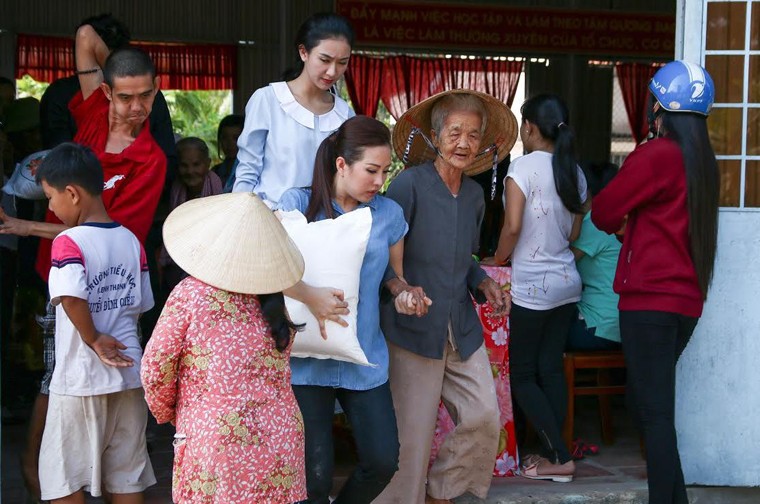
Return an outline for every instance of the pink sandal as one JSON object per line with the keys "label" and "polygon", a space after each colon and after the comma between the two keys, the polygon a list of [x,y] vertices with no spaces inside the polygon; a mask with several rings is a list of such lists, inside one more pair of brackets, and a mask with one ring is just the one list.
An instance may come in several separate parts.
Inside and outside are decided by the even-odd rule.
{"label": "pink sandal", "polygon": [[567,483],[573,481],[573,475],[549,474],[538,474],[538,469],[539,463],[535,463],[527,467],[522,468],[519,474],[526,478],[536,480],[550,480],[555,482]]}

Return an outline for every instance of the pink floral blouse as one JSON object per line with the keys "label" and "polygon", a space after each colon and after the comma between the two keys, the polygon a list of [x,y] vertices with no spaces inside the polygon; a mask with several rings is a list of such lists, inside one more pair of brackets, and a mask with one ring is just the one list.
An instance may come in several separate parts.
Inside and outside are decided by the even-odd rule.
{"label": "pink floral blouse", "polygon": [[172,422],[176,427],[173,478],[173,500],[178,503],[252,503],[289,504],[306,498],[304,463],[304,436],[303,421],[290,385],[289,350],[282,353],[276,349],[256,296],[232,293],[214,288],[190,276],[184,280],[172,291],[145,351],[141,373],[147,404],[159,423]]}

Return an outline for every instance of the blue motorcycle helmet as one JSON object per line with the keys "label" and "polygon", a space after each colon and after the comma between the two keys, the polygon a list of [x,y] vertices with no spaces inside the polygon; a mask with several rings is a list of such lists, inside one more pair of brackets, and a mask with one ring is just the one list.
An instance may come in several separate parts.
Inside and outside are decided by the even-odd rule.
{"label": "blue motorcycle helmet", "polygon": [[648,88],[661,109],[668,112],[685,112],[699,114],[705,116],[709,115],[714,101],[715,91],[713,80],[704,68],[696,64],[681,60],[677,60],[669,63],[658,70],[650,82]]}

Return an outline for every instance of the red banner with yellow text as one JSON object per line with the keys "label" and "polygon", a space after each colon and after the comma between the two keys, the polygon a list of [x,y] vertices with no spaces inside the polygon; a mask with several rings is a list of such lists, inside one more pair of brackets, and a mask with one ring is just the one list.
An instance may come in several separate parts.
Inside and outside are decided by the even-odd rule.
{"label": "red banner with yellow text", "polygon": [[480,5],[374,0],[336,0],[336,11],[350,20],[356,32],[356,44],[358,48],[389,48],[471,50],[515,54],[575,54],[673,59],[675,30],[675,15],[604,11],[566,10]]}

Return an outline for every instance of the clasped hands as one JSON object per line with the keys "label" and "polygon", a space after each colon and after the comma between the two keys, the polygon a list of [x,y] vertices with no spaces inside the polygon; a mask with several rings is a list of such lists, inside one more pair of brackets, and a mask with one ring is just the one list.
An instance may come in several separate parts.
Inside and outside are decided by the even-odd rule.
{"label": "clasped hands", "polygon": [[388,281],[386,286],[394,298],[394,307],[398,313],[406,315],[414,315],[421,317],[427,314],[429,306],[431,306],[433,302],[425,293],[422,287],[409,285],[403,277],[397,277]]}

